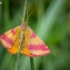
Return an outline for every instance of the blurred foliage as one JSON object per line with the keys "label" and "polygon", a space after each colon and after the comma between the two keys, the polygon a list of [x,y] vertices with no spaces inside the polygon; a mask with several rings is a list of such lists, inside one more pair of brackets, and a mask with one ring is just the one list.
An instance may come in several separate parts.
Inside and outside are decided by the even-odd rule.
{"label": "blurred foliage", "polygon": [[[51,53],[49,55],[41,57],[36,57],[34,58],[35,66],[36,70],[70,70],[70,54],[69,56],[70,52],[70,0],[28,0],[27,7],[27,9],[30,15],[31,12],[33,14],[28,18],[29,20],[27,21],[29,21],[28,25],[31,26],[31,27],[42,39],[49,47],[51,51]],[[0,0],[0,34],[1,34],[12,28],[17,27],[15,26],[21,25],[21,19],[19,18],[19,14],[22,17],[23,12],[24,0]],[[14,55],[11,55],[0,43],[0,70],[12,70],[14,59]],[[30,70],[30,62],[29,57],[21,55],[19,62],[19,70]],[[1,3],[2,1],[2,5]]]}

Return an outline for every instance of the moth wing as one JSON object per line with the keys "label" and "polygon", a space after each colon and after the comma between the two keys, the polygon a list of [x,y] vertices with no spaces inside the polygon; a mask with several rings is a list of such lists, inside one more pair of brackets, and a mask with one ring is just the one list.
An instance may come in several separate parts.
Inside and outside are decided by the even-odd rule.
{"label": "moth wing", "polygon": [[17,33],[17,36],[11,48],[8,48],[8,51],[12,54],[16,54],[18,52],[19,48],[19,35]]}
{"label": "moth wing", "polygon": [[9,49],[12,48],[13,45],[15,40],[16,40],[17,37],[20,30],[20,26],[17,27],[12,29],[6,32],[0,36],[0,41],[4,47]]}
{"label": "moth wing", "polygon": [[40,56],[46,55],[50,53],[50,51],[47,45],[35,34],[31,28],[27,27],[27,29],[26,29],[24,34],[25,38],[25,42],[23,43],[23,47],[21,51],[21,53],[31,57]]}

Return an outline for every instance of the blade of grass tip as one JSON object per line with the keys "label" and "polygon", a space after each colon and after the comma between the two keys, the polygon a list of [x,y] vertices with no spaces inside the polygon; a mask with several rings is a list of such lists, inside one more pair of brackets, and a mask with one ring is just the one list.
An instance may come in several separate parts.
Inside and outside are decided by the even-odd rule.
{"label": "blade of grass tip", "polygon": [[[34,63],[34,62],[33,58],[30,58],[31,70],[35,70]],[[28,10],[27,12],[27,24],[28,22]]]}
{"label": "blade of grass tip", "polygon": [[[19,50],[17,54],[16,53],[14,63],[13,70],[18,70],[18,66],[20,54],[21,48],[19,48]],[[27,0],[25,0],[24,8],[23,15],[23,22],[24,22],[26,9]],[[21,47],[21,44],[18,46]],[[22,30],[22,29],[21,28],[21,30]],[[21,36],[21,35],[20,34],[20,36]]]}

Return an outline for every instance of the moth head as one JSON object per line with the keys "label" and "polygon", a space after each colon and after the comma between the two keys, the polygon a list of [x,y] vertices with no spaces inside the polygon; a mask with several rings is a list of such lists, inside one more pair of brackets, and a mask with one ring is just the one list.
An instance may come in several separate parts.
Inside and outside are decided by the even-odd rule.
{"label": "moth head", "polygon": [[27,27],[27,23],[26,22],[21,25],[21,29],[26,30]]}

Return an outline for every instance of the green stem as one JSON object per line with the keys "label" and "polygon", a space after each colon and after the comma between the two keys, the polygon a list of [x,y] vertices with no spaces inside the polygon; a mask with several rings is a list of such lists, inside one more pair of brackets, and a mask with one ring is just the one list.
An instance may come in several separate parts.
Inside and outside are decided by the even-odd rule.
{"label": "green stem", "polygon": [[34,63],[34,62],[33,58],[30,58],[31,68],[31,70],[35,70]]}
{"label": "green stem", "polygon": [[[19,48],[19,50],[17,54],[15,55],[15,59],[14,63],[13,70],[18,70],[19,59],[21,48]],[[25,14],[26,10],[27,0],[25,0],[24,8],[23,15],[23,23],[25,19]],[[21,47],[20,45],[19,47]]]}
{"label": "green stem", "polygon": [[24,22],[25,18],[26,10],[27,0],[25,0],[25,2],[23,12],[22,17],[23,19],[22,24]]}
{"label": "green stem", "polygon": [[14,65],[13,70],[18,70],[18,66],[19,60],[20,52],[18,52],[15,56]]}

